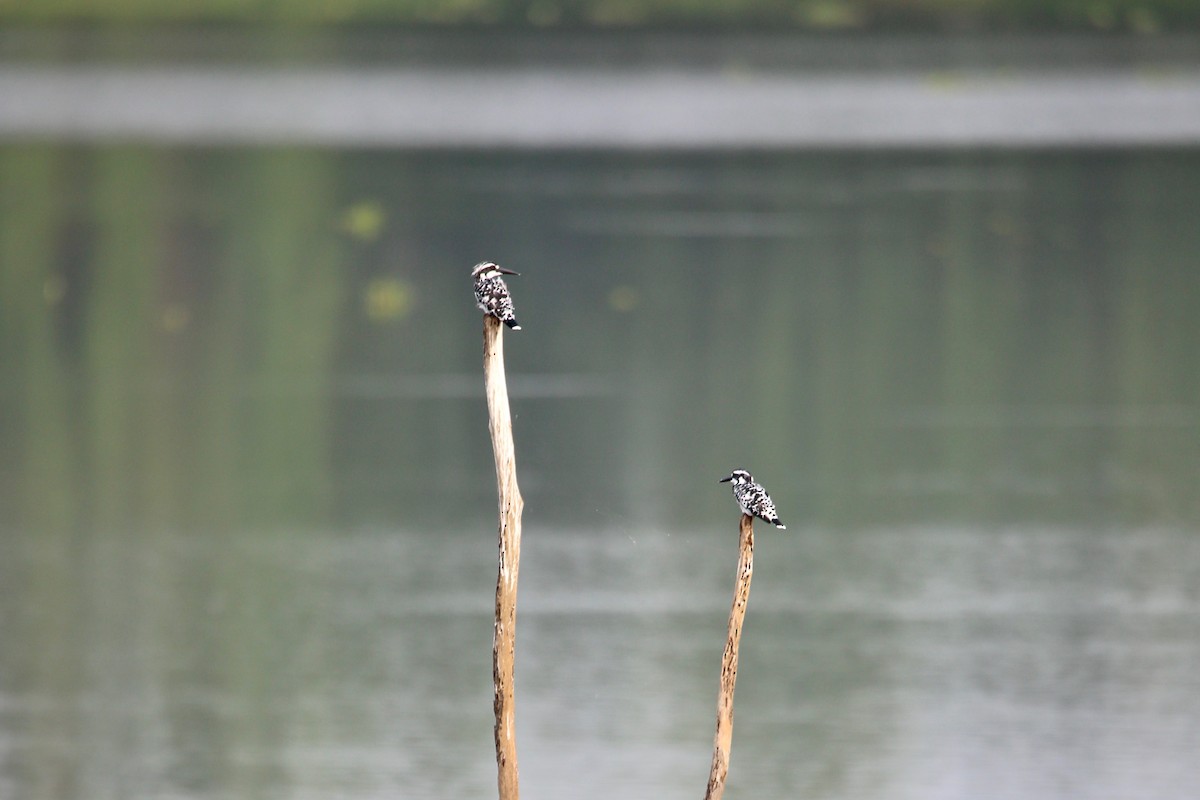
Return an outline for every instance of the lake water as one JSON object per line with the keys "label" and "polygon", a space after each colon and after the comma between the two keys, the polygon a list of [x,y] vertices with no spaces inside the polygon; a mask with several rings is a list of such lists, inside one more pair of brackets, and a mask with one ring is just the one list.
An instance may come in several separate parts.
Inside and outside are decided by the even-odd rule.
{"label": "lake water", "polygon": [[485,258],[523,272],[510,282],[524,329],[505,338],[525,520],[518,627],[517,730],[525,798],[700,797],[708,774],[720,658],[737,557],[735,505],[718,478],[745,466],[769,487],[789,530],[762,529],[742,651],[728,797],[1041,800],[1194,797],[1200,773],[1200,229],[1194,224],[1200,157],[1196,150],[697,152],[468,152],[4,143],[0,155],[0,797],[57,799],[494,798],[490,653],[495,564],[495,487],[482,391],[479,324],[466,273]]}
{"label": "lake water", "polygon": [[[4,635],[0,790],[6,797],[351,798],[483,798],[495,795],[490,706],[490,647],[493,546],[486,529],[429,534],[378,529],[343,532],[89,539],[76,545],[7,538],[3,551]],[[1194,532],[1166,528],[1090,530],[1036,526],[969,528],[939,526],[845,531],[797,526],[784,533],[759,531],[756,574],[742,646],[729,795],[754,797],[1025,798],[1191,798],[1200,775],[1194,756],[1200,746],[1200,545]],[[519,620],[517,721],[524,794],[530,798],[693,797],[702,794],[710,750],[719,662],[736,555],[734,531],[617,528],[589,530],[534,527],[526,529]]]}

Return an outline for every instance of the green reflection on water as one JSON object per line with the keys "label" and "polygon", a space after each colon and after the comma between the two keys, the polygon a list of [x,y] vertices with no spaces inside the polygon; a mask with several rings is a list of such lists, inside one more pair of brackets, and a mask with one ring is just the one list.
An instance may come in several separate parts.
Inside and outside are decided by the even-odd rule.
{"label": "green reflection on water", "polygon": [[524,272],[512,285],[527,330],[510,336],[509,365],[531,512],[560,520],[702,524],[727,514],[728,498],[701,487],[738,464],[755,470],[794,519],[849,525],[944,519],[1191,522],[1196,519],[1198,343],[1197,231],[1189,221],[1200,169],[1195,153],[675,156],[338,153],[308,150],[67,149],[4,147],[0,264],[4,282],[2,486],[7,521],[27,530],[208,529],[488,518],[493,502],[479,385],[478,323],[464,278],[471,264],[488,257]]}
{"label": "green reflection on water", "polygon": [[329,449],[330,379],[346,275],[334,226],[334,163],[327,154],[277,151],[219,156],[124,148],[78,153],[11,147],[2,152],[6,171],[3,258],[8,419],[12,432],[5,446],[6,492],[19,501],[17,518],[26,528],[65,530],[77,524],[101,530],[319,521],[330,506]]}
{"label": "green reflection on water", "polygon": [[62,282],[54,259],[67,211],[62,154],[51,148],[32,146],[0,150],[0,282],[0,357],[7,390],[2,399],[6,483],[2,495],[18,517],[34,529],[58,532],[68,529],[76,516],[76,497],[73,487],[72,429],[66,365],[59,354],[55,336],[54,309],[61,298]]}

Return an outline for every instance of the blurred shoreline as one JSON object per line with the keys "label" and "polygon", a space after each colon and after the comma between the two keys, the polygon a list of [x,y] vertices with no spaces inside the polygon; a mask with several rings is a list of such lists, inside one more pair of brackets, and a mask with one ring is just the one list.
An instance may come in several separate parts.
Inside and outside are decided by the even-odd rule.
{"label": "blurred shoreline", "polygon": [[97,31],[6,31],[0,39],[0,142],[36,138],[75,142],[135,141],[192,145],[286,144],[423,149],[676,150],[764,149],[1186,147],[1200,142],[1200,37],[954,36],[823,37],[759,34],[440,32],[273,35],[221,28],[211,31],[168,29],[138,38],[103,36]]}
{"label": "blurred shoreline", "polygon": [[1183,70],[1200,67],[1200,34],[1125,35],[1121,34],[1033,34],[1029,32],[962,32],[891,34],[876,32],[716,31],[678,31],[645,29],[536,31],[483,28],[400,28],[382,25],[317,28],[210,24],[206,25],[139,25],[121,29],[98,26],[9,26],[0,29],[0,65],[100,65],[211,64],[409,67],[416,66],[507,67],[536,65],[549,67],[638,68],[667,67],[726,70],[834,72],[916,70],[1026,70],[1030,68],[1133,68],[1137,70]]}
{"label": "blurred shoreline", "polygon": [[555,67],[644,69],[658,68],[819,72],[836,71],[1086,69],[1186,70],[1200,68],[1200,34],[1154,34],[982,32],[919,33],[673,30],[649,29],[524,30],[484,27],[345,26],[319,28],[200,24],[196,25],[142,25],[123,28],[92,26],[59,27],[15,26],[0,28],[0,65],[36,64],[179,65],[274,65],[408,67]]}

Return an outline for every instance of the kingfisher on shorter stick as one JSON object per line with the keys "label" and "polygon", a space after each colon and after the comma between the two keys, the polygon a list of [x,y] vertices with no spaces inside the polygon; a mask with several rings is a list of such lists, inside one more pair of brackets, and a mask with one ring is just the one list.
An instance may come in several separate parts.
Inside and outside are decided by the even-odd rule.
{"label": "kingfisher on shorter stick", "polygon": [[718,482],[731,482],[733,495],[743,513],[763,520],[774,525],[779,529],[786,529],[776,512],[775,505],[762,485],[754,481],[750,473],[742,469],[736,469],[727,477]]}
{"label": "kingfisher on shorter stick", "polygon": [[517,272],[503,268],[492,262],[481,262],[474,267],[471,274],[474,281],[474,293],[477,307],[487,314],[495,317],[514,330],[521,330],[521,325],[516,321],[514,306],[507,287],[501,275],[520,275]]}

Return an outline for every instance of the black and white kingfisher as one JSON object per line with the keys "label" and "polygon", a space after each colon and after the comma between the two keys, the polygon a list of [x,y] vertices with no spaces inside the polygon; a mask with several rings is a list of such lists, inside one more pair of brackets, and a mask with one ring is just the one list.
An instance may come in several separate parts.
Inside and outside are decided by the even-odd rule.
{"label": "black and white kingfisher", "polygon": [[781,529],[787,528],[781,521],[776,512],[775,506],[764,487],[755,481],[747,470],[736,469],[727,477],[718,482],[731,482],[733,495],[743,513],[761,519]]}
{"label": "black and white kingfisher", "polygon": [[513,330],[521,330],[521,325],[516,321],[514,306],[507,287],[501,275],[520,275],[517,272],[503,268],[494,263],[484,261],[474,267],[471,274],[474,281],[474,293],[477,307],[487,314],[497,318]]}

